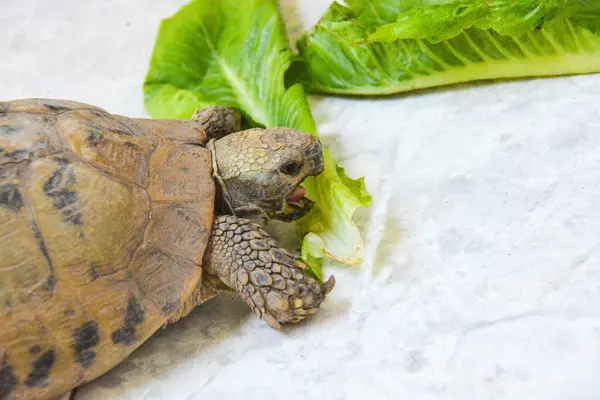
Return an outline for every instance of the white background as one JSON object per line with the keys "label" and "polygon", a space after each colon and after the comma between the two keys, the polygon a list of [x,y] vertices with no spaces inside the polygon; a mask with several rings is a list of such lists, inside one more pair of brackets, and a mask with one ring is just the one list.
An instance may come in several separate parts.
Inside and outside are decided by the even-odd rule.
{"label": "white background", "polygon": [[[323,140],[351,176],[364,176],[376,202],[370,211],[358,215],[367,243],[367,261],[359,268],[328,268],[337,278],[337,286],[321,312],[306,324],[276,332],[254,317],[240,300],[225,296],[203,305],[185,320],[159,333],[115,370],[78,391],[77,400],[116,399],[520,399],[600,399],[600,112],[600,76],[574,77],[455,87],[382,99],[357,100],[310,97]],[[186,1],[176,0],[0,0],[0,101],[30,96],[64,98],[91,103],[121,115],[145,116],[141,88],[160,19],[171,15]],[[290,29],[295,32],[316,22],[329,1],[285,1]]]}

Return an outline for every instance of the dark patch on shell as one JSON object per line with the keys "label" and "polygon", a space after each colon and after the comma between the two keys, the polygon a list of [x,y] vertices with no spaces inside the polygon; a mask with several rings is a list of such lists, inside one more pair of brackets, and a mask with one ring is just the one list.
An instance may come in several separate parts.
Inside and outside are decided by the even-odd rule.
{"label": "dark patch on shell", "polygon": [[31,347],[30,348],[30,353],[33,354],[37,354],[41,352],[41,347],[39,345],[35,345]]}
{"label": "dark patch on shell", "polygon": [[28,158],[30,154],[29,150],[20,149],[22,150],[17,150],[10,152],[2,152],[3,154],[2,158],[4,161],[13,162],[19,162],[24,160]]}
{"label": "dark patch on shell", "polygon": [[48,278],[46,282],[43,287],[47,291],[52,293],[54,290],[56,286],[57,282],[57,280],[54,274],[51,274]]}
{"label": "dark patch on shell", "polygon": [[59,162],[59,167],[45,183],[43,187],[43,191],[48,197],[52,199],[53,205],[56,209],[61,211],[63,215],[63,220],[74,225],[81,225],[83,222],[80,210],[79,197],[77,192],[73,191],[69,186],[76,184],[76,176],[69,161],[60,157]]}
{"label": "dark patch on shell", "polygon": [[35,237],[38,243],[38,246],[40,249],[50,268],[50,275],[46,283],[46,288],[49,292],[53,292],[56,285],[56,278],[54,274],[54,266],[49,254],[49,252],[36,221],[31,219],[31,225],[34,232]]}
{"label": "dark patch on shell", "polygon": [[46,387],[49,382],[49,375],[50,371],[54,364],[56,360],[56,354],[54,350],[50,349],[44,353],[34,362],[32,370],[25,381],[25,385],[31,387]]}
{"label": "dark patch on shell", "polygon": [[17,133],[21,132],[23,128],[19,126],[1,125],[0,126],[0,136],[10,136]]}
{"label": "dark patch on shell", "polygon": [[96,354],[94,351],[90,350],[98,344],[100,340],[98,325],[96,321],[87,321],[79,328],[74,329],[73,334],[73,339],[74,343],[73,348],[76,360],[82,367],[87,368],[93,364],[96,358]]}
{"label": "dark patch on shell", "polygon": [[106,140],[105,139],[101,133],[101,130],[97,125],[93,124],[89,124],[87,129],[88,137],[87,135],[87,140],[90,145],[90,146],[95,147],[101,143]]}
{"label": "dark patch on shell", "polygon": [[24,205],[24,200],[20,191],[17,185],[13,184],[6,184],[0,187],[0,206],[3,206],[14,212],[19,212]]}
{"label": "dark patch on shell", "polygon": [[167,302],[162,308],[162,310],[165,315],[169,315],[174,312],[177,308],[178,307],[177,303],[171,302]]}
{"label": "dark patch on shell", "polygon": [[131,296],[128,301],[123,327],[112,332],[112,343],[128,345],[132,344],[137,340],[136,333],[136,326],[140,324],[144,321],[145,315],[135,296]]}
{"label": "dark patch on shell", "polygon": [[0,400],[8,399],[13,389],[18,383],[18,378],[14,374],[12,365],[5,358],[0,365]]}
{"label": "dark patch on shell", "polygon": [[53,104],[46,103],[44,104],[47,109],[52,112],[59,113],[66,112],[71,110],[72,109],[68,107],[63,105]]}

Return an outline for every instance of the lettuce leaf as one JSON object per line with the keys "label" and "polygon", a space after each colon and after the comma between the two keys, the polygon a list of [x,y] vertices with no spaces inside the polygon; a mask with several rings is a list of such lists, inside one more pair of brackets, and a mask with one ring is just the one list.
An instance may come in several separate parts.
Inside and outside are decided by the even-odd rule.
{"label": "lettuce leaf", "polygon": [[[288,88],[284,85],[284,76],[291,63],[292,55],[277,2],[273,0],[194,0],[180,9],[175,15],[162,21],[144,84],[145,106],[152,117],[189,119],[196,109],[201,109],[209,105],[230,105],[240,110],[252,125],[266,127],[291,127],[317,135],[315,124],[302,86],[296,83]],[[297,223],[297,234],[304,239],[301,258],[320,276],[320,266],[325,256],[352,265],[362,263],[362,243],[359,231],[352,218],[355,210],[361,206],[367,207],[372,203],[363,181],[349,179],[325,150],[326,169],[319,177],[307,179],[304,184],[309,198],[317,203],[312,211]]]}
{"label": "lettuce leaf", "polygon": [[423,7],[431,5],[451,3],[456,0],[345,0],[345,2],[357,17],[358,22],[367,25],[373,25],[394,22],[397,16],[401,13],[417,7]]}
{"label": "lettuce leaf", "polygon": [[348,0],[349,8],[334,2],[314,28],[299,39],[298,46],[302,61],[293,64],[290,80],[302,82],[309,91],[315,92],[360,95],[381,95],[470,81],[509,78],[536,77],[600,72],[600,1],[592,0],[406,0]]}

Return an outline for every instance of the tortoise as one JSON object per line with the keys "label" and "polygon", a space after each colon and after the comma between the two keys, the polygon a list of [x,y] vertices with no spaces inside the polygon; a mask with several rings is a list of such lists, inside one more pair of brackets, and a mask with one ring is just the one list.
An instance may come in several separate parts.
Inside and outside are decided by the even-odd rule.
{"label": "tortoise", "polygon": [[84,103],[55,99],[24,99],[0,103],[0,399],[54,399],[111,370],[161,328],[189,314],[198,305],[223,292],[236,292],[262,320],[275,329],[286,323],[296,323],[315,313],[336,282],[333,277],[322,283],[310,276],[306,267],[265,231],[264,221],[272,219],[290,222],[306,214],[313,205],[301,184],[306,177],[319,175],[324,169],[323,148],[318,139],[308,133],[288,128],[254,128],[242,130],[242,114],[228,106],[212,106],[196,112],[191,120],[162,120],[123,117]]}

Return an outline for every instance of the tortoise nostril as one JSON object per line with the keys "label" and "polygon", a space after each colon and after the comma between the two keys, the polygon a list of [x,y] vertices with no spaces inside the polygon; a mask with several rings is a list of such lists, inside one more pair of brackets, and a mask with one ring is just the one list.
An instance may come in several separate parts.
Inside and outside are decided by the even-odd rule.
{"label": "tortoise nostril", "polygon": [[287,175],[293,176],[297,175],[301,168],[301,163],[300,163],[296,161],[292,161],[283,165],[280,169],[281,172]]}

